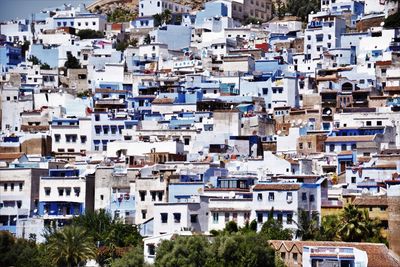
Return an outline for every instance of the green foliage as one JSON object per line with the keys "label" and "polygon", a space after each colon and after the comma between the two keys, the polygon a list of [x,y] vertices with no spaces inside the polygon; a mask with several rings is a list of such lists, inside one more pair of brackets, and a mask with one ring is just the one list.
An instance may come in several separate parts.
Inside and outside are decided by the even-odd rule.
{"label": "green foliage", "polygon": [[84,30],[80,30],[76,35],[80,37],[81,40],[86,39],[95,39],[104,38],[104,34],[102,32],[89,29],[82,29]]}
{"label": "green foliage", "polygon": [[312,12],[316,12],[320,10],[320,1],[318,0],[288,0],[286,6],[286,12],[290,13],[295,16],[300,17],[303,21],[307,21],[308,17],[308,15]]}
{"label": "green foliage", "polygon": [[189,237],[179,236],[174,240],[166,240],[161,243],[157,249],[157,254],[155,262],[155,266],[166,267],[180,266],[183,267],[188,266],[197,267],[206,266],[207,260],[211,258],[210,245],[208,241],[205,237],[201,236],[191,236]]}
{"label": "green foliage", "polygon": [[118,8],[116,8],[113,12],[108,14],[108,21],[111,22],[117,22],[115,23],[124,22],[128,22],[136,19],[136,14],[126,9]]}
{"label": "green foliage", "polygon": [[149,34],[147,34],[144,39],[143,42],[143,43],[147,45],[151,43],[151,38]]}
{"label": "green foliage", "polygon": [[172,14],[170,10],[166,9],[161,14],[157,14],[153,15],[154,22],[154,26],[157,27],[164,24],[170,24],[172,19]]}
{"label": "green foliage", "polygon": [[235,266],[246,267],[269,266],[275,266],[275,254],[273,249],[269,247],[267,240],[261,235],[254,233],[250,233],[248,234],[236,234],[216,237],[211,246],[212,256],[209,260],[207,266]]}
{"label": "green foliage", "polygon": [[314,212],[310,213],[304,210],[300,210],[299,213],[299,220],[297,234],[298,237],[302,238],[302,240],[316,240],[318,236],[319,232],[319,216],[318,212]]}
{"label": "green foliage", "polygon": [[49,256],[52,260],[53,264],[57,266],[75,266],[90,259],[94,259],[96,256],[96,248],[91,237],[90,237],[82,227],[71,225],[72,226],[67,226],[49,236],[47,240],[46,239],[47,252]]}
{"label": "green foliage", "polygon": [[85,229],[88,235],[92,238],[94,242],[99,248],[96,259],[102,264],[108,262],[121,256],[121,249],[124,248],[133,247],[141,244],[141,237],[136,226],[125,224],[115,220],[113,220],[109,213],[104,210],[100,210],[95,212],[89,212],[73,219],[73,224],[81,227]]}
{"label": "green foliage", "polygon": [[40,65],[41,63],[41,62],[36,56],[32,55],[27,59],[27,61],[32,62],[33,65]]}
{"label": "green foliage", "polygon": [[38,248],[37,248],[35,243],[27,240],[14,238],[9,232],[5,231],[0,231],[0,266],[13,266],[17,267],[30,266],[42,266],[40,261]]}
{"label": "green foliage", "polygon": [[45,70],[49,70],[52,68],[46,63],[42,63],[40,67],[40,69]]}
{"label": "green foliage", "polygon": [[143,247],[141,246],[135,246],[137,247],[133,247],[126,253],[120,258],[118,258],[112,261],[110,265],[112,266],[110,267],[140,267],[145,266],[144,259],[143,251]]}
{"label": "green foliage", "polygon": [[239,230],[236,222],[234,221],[230,221],[226,223],[225,230],[227,232],[230,234],[238,232],[238,230]]}
{"label": "green foliage", "polygon": [[67,60],[64,65],[64,67],[71,69],[77,69],[81,68],[81,66],[79,60],[70,53],[67,53]]}
{"label": "green foliage", "polygon": [[264,236],[267,240],[291,240],[293,236],[292,230],[288,229],[284,229],[282,223],[277,221],[273,219],[273,214],[274,210],[272,209],[269,213],[268,219],[263,225],[260,234]]}
{"label": "green foliage", "polygon": [[89,97],[90,95],[90,94],[89,90],[84,90],[86,91],[80,92],[77,93],[77,97],[81,98],[85,97]]}
{"label": "green foliage", "polygon": [[321,218],[321,226],[319,230],[319,234],[318,238],[319,240],[328,241],[336,241],[340,239],[337,234],[338,233],[338,229],[341,223],[340,220],[339,216],[335,215],[328,215]]}
{"label": "green foliage", "polygon": [[25,57],[26,51],[28,51],[30,46],[30,42],[28,41],[24,41],[24,42],[21,46],[21,54],[24,59]]}
{"label": "green foliage", "polygon": [[239,233],[228,234],[215,237],[213,241],[209,242],[204,236],[191,236],[189,237],[179,236],[174,240],[167,240],[162,242],[158,248],[156,257],[155,266],[190,266],[197,267],[206,266],[210,267],[223,266],[253,267],[262,266],[275,266],[275,261],[274,250],[269,247],[266,239],[256,233],[243,234]]}
{"label": "green foliage", "polygon": [[394,14],[389,16],[385,19],[384,26],[386,28],[393,28],[400,27],[400,12],[398,12]]}
{"label": "green foliage", "polygon": [[362,210],[353,205],[348,205],[350,206],[345,207],[343,211],[340,216],[341,225],[338,230],[338,234],[341,240],[347,242],[385,242],[385,240],[381,234],[381,230],[380,221],[377,219],[371,219],[367,210],[366,209]]}

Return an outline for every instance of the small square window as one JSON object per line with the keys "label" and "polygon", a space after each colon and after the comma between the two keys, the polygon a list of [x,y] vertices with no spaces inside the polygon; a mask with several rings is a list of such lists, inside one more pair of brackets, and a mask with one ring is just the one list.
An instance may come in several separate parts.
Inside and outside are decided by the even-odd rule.
{"label": "small square window", "polygon": [[191,214],[190,217],[190,222],[193,223],[197,223],[198,219],[198,215],[196,214]]}

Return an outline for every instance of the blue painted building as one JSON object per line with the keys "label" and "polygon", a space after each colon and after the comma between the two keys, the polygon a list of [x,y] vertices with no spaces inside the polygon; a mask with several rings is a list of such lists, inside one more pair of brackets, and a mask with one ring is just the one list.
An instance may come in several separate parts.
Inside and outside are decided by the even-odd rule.
{"label": "blue painted building", "polygon": [[52,68],[58,68],[59,51],[58,47],[46,46],[45,46],[38,44],[32,44],[30,50],[30,55],[37,57],[42,63],[46,63]]}
{"label": "blue painted building", "polygon": [[6,72],[11,68],[15,67],[17,65],[22,62],[21,48],[12,46],[12,44],[10,43],[3,43],[0,47],[0,71],[1,73]]}
{"label": "blue painted building", "polygon": [[48,175],[40,178],[39,198],[38,211],[38,215],[43,216],[44,219],[57,220],[66,220],[84,213],[86,209],[86,202],[93,197],[93,193],[89,193],[94,186],[94,184],[90,185],[87,177],[81,177],[79,174],[79,170],[75,169],[50,169]]}

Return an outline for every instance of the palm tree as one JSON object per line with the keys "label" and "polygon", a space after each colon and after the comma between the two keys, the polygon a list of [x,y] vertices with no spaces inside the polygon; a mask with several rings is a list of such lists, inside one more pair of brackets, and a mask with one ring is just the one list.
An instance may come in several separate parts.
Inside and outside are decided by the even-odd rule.
{"label": "palm tree", "polygon": [[338,233],[343,241],[348,242],[360,242],[364,240],[368,236],[369,232],[366,223],[367,220],[369,220],[369,217],[366,218],[364,213],[353,205],[349,205],[345,207],[341,215],[343,225],[338,229]]}
{"label": "palm tree", "polygon": [[96,248],[94,243],[92,239],[86,232],[83,228],[76,226],[66,226],[61,230],[57,231],[48,237],[47,244],[47,248],[48,254],[51,258],[56,266],[66,266],[70,267],[75,266],[79,266],[79,264],[89,259],[94,259],[96,256]]}
{"label": "palm tree", "polygon": [[333,241],[336,240],[340,239],[338,236],[338,230],[340,225],[340,221],[339,216],[335,215],[326,215],[328,216],[323,216],[321,220],[321,225],[320,230],[318,236],[319,240]]}
{"label": "palm tree", "polygon": [[302,238],[302,240],[315,240],[317,237],[319,233],[319,213],[314,211],[310,213],[308,211],[304,210],[299,210],[299,223],[297,224],[298,228],[297,232],[297,236]]}

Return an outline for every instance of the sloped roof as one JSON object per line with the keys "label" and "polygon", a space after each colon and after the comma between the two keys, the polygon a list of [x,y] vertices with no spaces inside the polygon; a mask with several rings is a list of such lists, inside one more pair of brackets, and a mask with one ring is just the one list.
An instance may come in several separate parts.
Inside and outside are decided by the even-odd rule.
{"label": "sloped roof", "polygon": [[400,266],[400,261],[394,257],[392,252],[383,244],[377,243],[359,243],[345,242],[323,241],[292,241],[272,240],[268,242],[273,246],[275,250],[280,250],[283,245],[288,252],[289,252],[296,248],[300,251],[301,255],[303,252],[303,246],[319,246],[342,247],[351,247],[359,249],[366,252],[368,256],[368,267],[374,267],[378,266],[383,267],[396,267]]}

